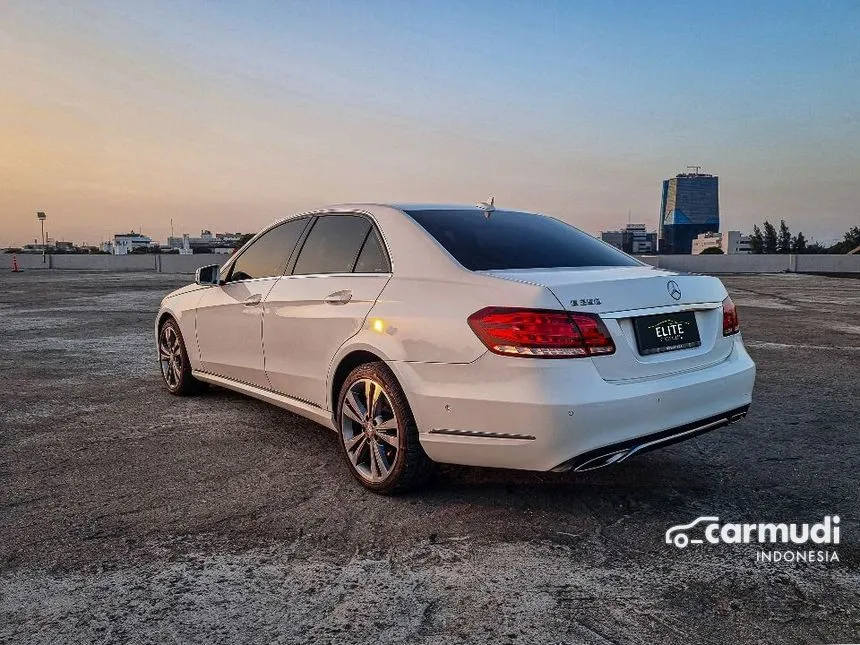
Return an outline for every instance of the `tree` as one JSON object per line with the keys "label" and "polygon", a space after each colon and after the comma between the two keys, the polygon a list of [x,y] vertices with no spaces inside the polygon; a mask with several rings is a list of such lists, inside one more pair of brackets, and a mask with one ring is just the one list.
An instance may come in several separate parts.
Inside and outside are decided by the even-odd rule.
{"label": "tree", "polygon": [[772,254],[777,252],[777,234],[775,228],[767,219],[763,224],[764,229],[763,240],[764,238],[763,253]]}
{"label": "tree", "polygon": [[783,254],[787,254],[791,252],[791,235],[789,229],[784,220],[780,220],[780,224],[779,233],[777,241],[777,252]]}
{"label": "tree", "polygon": [[701,251],[700,255],[709,254],[724,254],[722,248],[714,246],[708,247]]}
{"label": "tree", "polygon": [[810,254],[825,254],[828,252],[828,248],[823,246],[820,242],[814,242],[807,245],[806,248],[805,253]]}
{"label": "tree", "polygon": [[750,237],[750,252],[753,254],[759,254],[763,253],[764,242],[762,232],[758,225],[754,225],[752,234]]}
{"label": "tree", "polygon": [[807,249],[807,242],[803,233],[799,232],[792,238],[791,245],[791,252],[797,254],[801,254],[806,253]]}
{"label": "tree", "polygon": [[236,243],[235,248],[238,249],[245,245],[249,240],[253,238],[255,234],[251,233],[243,234]]}
{"label": "tree", "polygon": [[845,254],[860,246],[860,227],[854,226],[845,233],[843,240],[832,246],[829,250],[830,253],[836,253]]}
{"label": "tree", "polygon": [[844,237],[844,241],[850,248],[845,252],[848,252],[860,246],[860,227],[854,225],[849,231],[845,233]]}

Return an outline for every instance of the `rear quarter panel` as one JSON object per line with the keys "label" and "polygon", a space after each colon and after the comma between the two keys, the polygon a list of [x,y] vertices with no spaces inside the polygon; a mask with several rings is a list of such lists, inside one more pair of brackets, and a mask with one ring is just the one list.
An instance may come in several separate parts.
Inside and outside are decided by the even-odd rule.
{"label": "rear quarter panel", "polygon": [[363,328],[351,341],[379,349],[388,360],[399,361],[445,363],[470,363],[488,351],[468,325],[467,318],[473,313],[487,306],[512,306],[561,309],[560,304],[548,289],[532,285],[515,283],[484,276],[471,275],[463,269],[464,278],[452,280],[394,277],[385,287],[370,312]]}

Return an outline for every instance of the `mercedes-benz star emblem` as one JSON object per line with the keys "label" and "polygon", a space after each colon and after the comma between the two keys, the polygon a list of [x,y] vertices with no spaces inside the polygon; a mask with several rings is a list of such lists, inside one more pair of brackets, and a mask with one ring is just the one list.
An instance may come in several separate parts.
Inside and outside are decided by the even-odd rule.
{"label": "mercedes-benz star emblem", "polygon": [[673,280],[669,280],[667,284],[667,290],[671,297],[675,300],[680,300],[682,294],[678,283]]}

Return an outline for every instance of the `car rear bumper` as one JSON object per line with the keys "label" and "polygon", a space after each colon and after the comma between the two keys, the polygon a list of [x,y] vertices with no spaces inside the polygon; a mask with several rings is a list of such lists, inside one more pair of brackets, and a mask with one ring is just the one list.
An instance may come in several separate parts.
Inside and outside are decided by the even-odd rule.
{"label": "car rear bumper", "polygon": [[488,353],[470,364],[390,363],[404,387],[418,425],[421,443],[430,458],[443,463],[546,471],[551,470],[584,469],[620,462],[638,453],[689,438],[739,419],[750,405],[756,369],[738,336],[728,357],[715,365],[662,377],[625,382],[607,382],[600,377],[592,361],[583,359],[553,360],[511,358]]}

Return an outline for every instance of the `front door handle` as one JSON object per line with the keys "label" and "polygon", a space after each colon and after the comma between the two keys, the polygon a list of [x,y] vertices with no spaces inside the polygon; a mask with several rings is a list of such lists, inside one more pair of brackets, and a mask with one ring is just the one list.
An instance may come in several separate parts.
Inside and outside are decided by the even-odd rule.
{"label": "front door handle", "polygon": [[253,294],[245,299],[242,303],[246,306],[254,306],[260,304],[262,298],[262,294]]}
{"label": "front door handle", "polygon": [[342,305],[346,304],[351,300],[352,296],[352,292],[349,290],[341,290],[328,295],[324,300],[327,304],[336,305]]}

